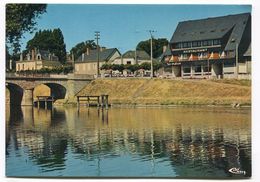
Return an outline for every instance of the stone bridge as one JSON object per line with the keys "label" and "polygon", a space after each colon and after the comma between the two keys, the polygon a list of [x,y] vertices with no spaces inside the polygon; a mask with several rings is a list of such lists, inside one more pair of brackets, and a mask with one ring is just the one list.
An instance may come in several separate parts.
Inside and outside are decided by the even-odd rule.
{"label": "stone bridge", "polygon": [[29,106],[33,105],[33,91],[36,86],[43,84],[50,88],[51,96],[53,96],[55,100],[59,99],[72,100],[74,99],[75,95],[89,83],[95,78],[88,75],[76,75],[72,74],[64,75],[24,75],[6,74],[6,88],[9,89],[10,95],[9,101],[11,105],[29,105]]}

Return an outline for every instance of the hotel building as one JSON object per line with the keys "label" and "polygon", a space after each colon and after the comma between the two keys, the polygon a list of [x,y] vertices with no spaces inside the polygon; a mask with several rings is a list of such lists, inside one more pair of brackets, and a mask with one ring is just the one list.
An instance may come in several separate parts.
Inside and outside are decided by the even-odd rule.
{"label": "hotel building", "polygon": [[244,78],[251,79],[251,17],[250,13],[243,13],[245,14],[240,14],[218,17],[180,22],[179,23],[170,41],[170,47],[171,55],[170,59],[166,59],[165,61],[168,66],[172,68],[172,73],[173,77],[194,78]]}

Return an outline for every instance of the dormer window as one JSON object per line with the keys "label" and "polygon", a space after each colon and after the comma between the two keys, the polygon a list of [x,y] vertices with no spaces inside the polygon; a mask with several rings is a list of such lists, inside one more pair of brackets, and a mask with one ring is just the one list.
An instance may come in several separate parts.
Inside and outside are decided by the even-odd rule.
{"label": "dormer window", "polygon": [[41,56],[42,55],[38,54],[37,53],[36,60],[41,60]]}

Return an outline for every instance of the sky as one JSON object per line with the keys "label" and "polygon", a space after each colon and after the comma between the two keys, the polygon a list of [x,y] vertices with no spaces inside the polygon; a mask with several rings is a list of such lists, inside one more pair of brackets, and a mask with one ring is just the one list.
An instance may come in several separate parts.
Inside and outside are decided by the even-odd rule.
{"label": "sky", "polygon": [[[78,43],[88,40],[94,40],[94,31],[100,31],[100,45],[110,48],[118,48],[121,53],[123,53],[129,50],[134,50],[139,41],[150,39],[150,35],[148,30],[156,30],[152,35],[156,38],[166,38],[170,40],[179,22],[188,20],[206,18],[240,13],[251,12],[251,5],[116,5],[72,4],[48,4],[47,9],[47,13],[43,14],[38,20],[37,31],[41,29],[50,29],[59,28],[62,30],[67,51],[71,51],[69,50]],[[22,41],[22,51],[26,46],[26,42],[33,38],[35,32],[32,34],[27,33]]]}

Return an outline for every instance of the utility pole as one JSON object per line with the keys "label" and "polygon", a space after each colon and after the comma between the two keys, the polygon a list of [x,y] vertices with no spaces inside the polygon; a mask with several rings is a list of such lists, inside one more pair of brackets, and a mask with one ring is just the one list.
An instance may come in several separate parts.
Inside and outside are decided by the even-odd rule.
{"label": "utility pole", "polygon": [[99,58],[100,60],[99,50],[100,52],[98,40],[100,39],[100,32],[99,31],[95,31],[95,37],[97,44],[97,76],[98,78],[100,74],[99,69],[99,60],[100,62]]}
{"label": "utility pole", "polygon": [[150,51],[151,49],[151,56],[150,54],[151,60],[151,74],[150,75],[152,79],[153,77],[153,51],[152,47],[153,49],[152,45],[152,41],[153,37],[152,33],[156,31],[153,30],[149,30],[149,31],[151,38],[151,42],[150,40],[151,46]]}
{"label": "utility pole", "polygon": [[238,58],[238,43],[236,43],[236,77],[238,80],[239,71]]}

